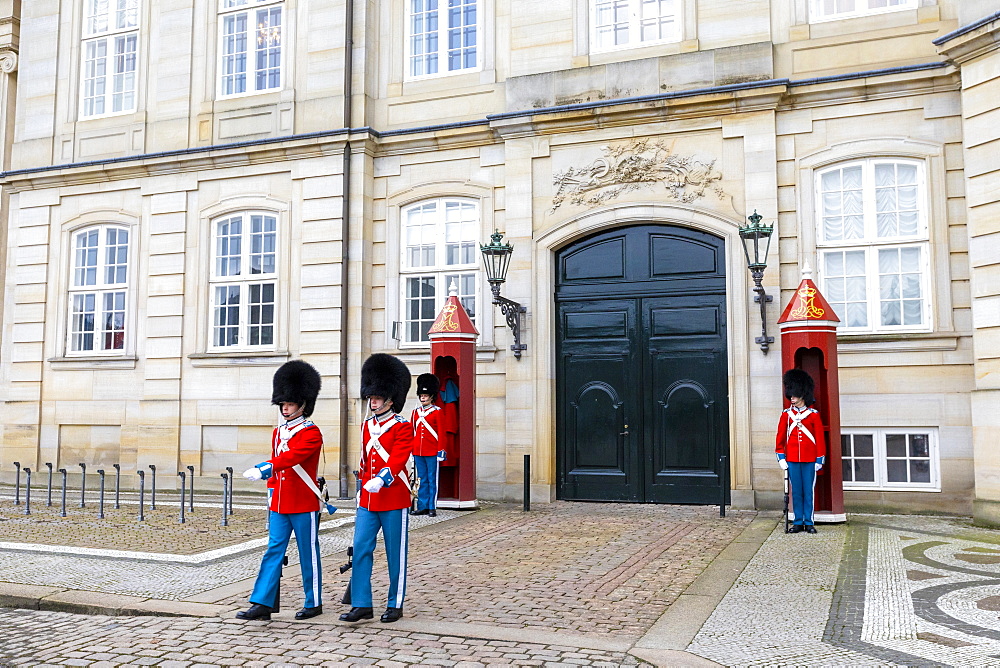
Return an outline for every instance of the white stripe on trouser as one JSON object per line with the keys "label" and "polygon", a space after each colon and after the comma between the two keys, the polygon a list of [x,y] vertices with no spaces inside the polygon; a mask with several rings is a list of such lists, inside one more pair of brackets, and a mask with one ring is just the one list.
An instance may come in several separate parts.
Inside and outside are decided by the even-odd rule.
{"label": "white stripe on trouser", "polygon": [[408,524],[408,509],[400,509],[401,519],[400,525],[401,531],[399,546],[399,563],[397,575],[397,579],[396,598],[391,607],[402,608],[404,599],[406,584],[407,558]]}
{"label": "white stripe on trouser", "polygon": [[320,593],[319,549],[318,540],[318,528],[319,518],[318,513],[312,513],[311,531],[310,538],[310,545],[312,569],[313,575],[312,579],[313,585],[313,600],[316,607],[322,604]]}

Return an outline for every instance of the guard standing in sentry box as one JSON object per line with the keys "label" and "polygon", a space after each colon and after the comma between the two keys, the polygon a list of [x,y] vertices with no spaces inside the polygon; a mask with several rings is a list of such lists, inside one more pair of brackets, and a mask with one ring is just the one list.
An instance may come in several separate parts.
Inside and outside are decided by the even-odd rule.
{"label": "guard standing in sentry box", "polygon": [[[247,470],[242,474],[249,480],[267,479],[269,499],[269,540],[250,599],[251,607],[236,614],[237,618],[249,620],[269,619],[277,598],[282,564],[290,537],[294,531],[298,548],[305,598],[304,607],[295,614],[295,619],[309,619],[322,613],[321,583],[321,559],[318,536],[319,514],[323,497],[316,480],[323,441],[319,428],[307,418],[312,414],[321,386],[321,378],[315,368],[300,359],[286,362],[273,376],[272,404],[279,405],[283,421],[272,433],[272,458]],[[332,506],[327,505],[328,512],[333,512]]]}
{"label": "guard standing in sentry box", "polygon": [[412,501],[408,464],[413,448],[413,431],[409,422],[398,415],[404,405],[411,381],[411,375],[404,363],[394,356],[378,353],[369,357],[361,368],[361,397],[373,414],[362,426],[362,448],[359,477],[362,486],[359,491],[353,545],[353,566],[351,582],[351,610],[341,615],[340,620],[350,622],[373,618],[371,577],[374,551],[379,530],[383,533],[390,581],[387,606],[379,621],[388,623],[401,619],[405,592],[409,509]]}
{"label": "guard standing in sentry box", "polygon": [[824,429],[817,410],[808,406],[814,402],[814,381],[808,373],[800,369],[790,369],[782,377],[785,397],[792,405],[782,412],[776,435],[776,455],[780,466],[787,471],[792,490],[792,500],[794,519],[788,533],[798,533],[802,531],[812,534],[816,533],[813,516],[814,506],[813,497],[816,475],[825,463],[826,451]]}
{"label": "guard standing in sentry box", "polygon": [[440,462],[446,460],[446,453],[440,446],[441,423],[440,425],[441,408],[434,403],[440,389],[440,382],[436,376],[429,373],[418,375],[416,393],[421,405],[414,409],[411,417],[414,433],[413,457],[419,482],[417,498],[417,508],[410,513],[414,515],[423,515],[436,516],[438,482]]}

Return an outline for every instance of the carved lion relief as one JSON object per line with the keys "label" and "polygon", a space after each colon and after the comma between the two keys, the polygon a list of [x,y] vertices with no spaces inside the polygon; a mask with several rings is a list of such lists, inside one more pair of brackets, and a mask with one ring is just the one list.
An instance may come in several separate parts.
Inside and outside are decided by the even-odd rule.
{"label": "carved lion relief", "polygon": [[598,205],[632,191],[655,188],[662,184],[669,199],[683,203],[690,203],[705,196],[709,191],[721,199],[726,194],[716,183],[723,177],[715,167],[715,159],[709,160],[675,154],[662,142],[651,140],[632,140],[629,144],[603,147],[603,156],[583,167],[570,167],[554,176],[555,193],[549,213],[556,211],[564,202],[580,206]]}

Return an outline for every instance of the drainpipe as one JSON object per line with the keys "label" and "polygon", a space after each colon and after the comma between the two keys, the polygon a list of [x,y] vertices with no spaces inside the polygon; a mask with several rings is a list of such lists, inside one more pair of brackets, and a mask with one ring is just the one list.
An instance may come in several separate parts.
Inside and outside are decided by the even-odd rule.
{"label": "drainpipe", "polygon": [[348,425],[350,412],[347,381],[348,363],[348,282],[349,269],[348,264],[350,208],[351,158],[352,154],[350,136],[352,126],[353,68],[353,0],[345,0],[345,49],[343,94],[344,98],[343,123],[348,132],[343,151],[342,182],[342,239],[341,246],[342,266],[340,303],[341,307],[340,329],[339,398],[341,414],[340,419],[339,495],[341,499],[349,498],[348,487],[349,464],[348,459],[348,445],[350,437]]}

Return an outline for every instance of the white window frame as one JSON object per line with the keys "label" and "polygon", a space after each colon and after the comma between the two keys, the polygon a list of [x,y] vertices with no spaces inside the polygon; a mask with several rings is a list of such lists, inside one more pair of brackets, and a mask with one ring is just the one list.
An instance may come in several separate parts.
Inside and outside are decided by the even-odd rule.
{"label": "white window frame", "polygon": [[[809,0],[809,23],[818,23],[845,19],[917,9],[919,5],[919,0],[854,0],[854,9],[837,11],[835,7],[840,3],[849,2],[853,0]],[[872,3],[882,2],[899,3],[880,7],[871,7]],[[831,12],[826,9],[834,2],[834,8]],[[861,9],[859,5],[866,5]]]}
{"label": "white window frame", "polygon": [[[414,340],[411,325],[415,323],[425,323],[428,329],[449,296],[451,277],[458,276],[472,279],[472,286],[459,284],[459,298],[468,311],[470,299],[474,308],[469,313],[478,330],[484,329],[482,312],[487,303],[483,298],[483,281],[479,263],[479,242],[482,225],[482,204],[477,198],[449,196],[424,199],[400,208],[401,254],[399,277],[400,314],[399,348],[427,348],[430,343],[423,332]],[[464,219],[467,224],[474,227],[474,233],[460,239],[459,244],[472,244],[469,261],[452,264],[447,264],[446,210],[449,205],[471,206],[474,215]],[[433,249],[434,260],[433,264],[415,264],[411,261],[410,226],[411,216],[421,210],[432,219],[422,240],[428,242],[419,245],[427,249]],[[433,312],[420,313],[426,317],[410,318],[409,288],[412,280],[434,279]]]}
{"label": "white window frame", "polygon": [[[283,90],[287,74],[288,37],[287,12],[284,0],[218,0],[217,63],[218,72],[216,86],[218,99],[230,99]],[[226,32],[229,19],[236,20],[242,14],[246,26],[244,34],[246,51],[227,53],[227,49],[232,39]],[[257,62],[257,50],[265,44],[276,54],[279,61],[277,68],[269,67],[259,68]],[[277,27],[257,22],[261,12],[271,12],[275,10],[279,12],[280,19]],[[244,91],[227,92],[227,79],[240,76],[244,76]],[[270,86],[266,85],[267,71],[277,69],[278,84]],[[237,53],[242,53],[244,58],[242,71],[234,69],[230,72],[230,63],[238,58]],[[258,76],[265,71],[265,86],[258,87]]]}
{"label": "white window frame", "polygon": [[[842,335],[928,332],[933,330],[933,296],[930,277],[929,203],[925,161],[906,158],[886,157],[870,157],[827,165],[814,171],[815,222],[817,233],[817,272],[820,279],[820,288],[842,322],[837,332]],[[887,164],[912,166],[916,171],[917,230],[912,234],[879,237],[878,233],[875,174],[876,166]],[[882,287],[879,260],[881,251],[890,251],[899,249],[917,250],[920,255],[917,271],[899,272],[911,277],[916,273],[920,292],[920,324],[882,325]],[[863,234],[861,238],[827,239],[824,223],[824,194],[822,182],[825,173],[859,167],[862,173],[862,202]],[[838,293],[829,282],[845,276],[827,276],[827,257],[839,252],[864,254],[865,297],[867,326],[851,326],[845,304],[849,301],[845,281],[844,300],[835,299]],[[900,316],[903,320],[903,297],[884,301],[900,301]],[[852,276],[861,277],[859,272]]]}
{"label": "white window frame", "polygon": [[[83,119],[99,118],[133,113],[137,110],[138,87],[139,35],[141,4],[140,0],[83,0],[83,24],[81,34],[79,116]],[[98,103],[102,108],[99,112],[93,108]],[[98,50],[103,51],[103,55],[97,55]]]}
{"label": "white window frame", "polygon": [[[280,217],[275,211],[261,210],[248,210],[228,213],[211,220],[211,266],[209,282],[208,315],[208,351],[213,352],[269,351],[278,349],[278,268],[280,256]],[[223,254],[222,225],[240,222],[240,232],[225,235],[228,239],[239,238],[239,252]],[[218,303],[223,290],[234,291],[238,298],[237,305],[227,307]],[[235,330],[236,338],[234,343],[220,343],[220,326]],[[259,272],[253,273],[252,258],[258,254],[264,263],[269,255],[271,265],[263,264]],[[253,253],[254,236],[261,238],[261,253]],[[261,217],[262,230],[256,233],[252,227],[255,217]],[[263,294],[270,290],[271,302],[263,301]],[[260,342],[260,338],[269,331],[270,341]],[[256,291],[259,298],[255,303],[250,301]],[[235,324],[230,320],[222,321],[230,315],[235,317]],[[273,223],[273,229],[267,229],[268,220]],[[265,316],[270,307],[270,320]],[[238,262],[238,270],[231,269]]]}
{"label": "white window frame", "polygon": [[[411,81],[435,78],[478,71],[482,69],[484,51],[483,38],[483,28],[484,0],[454,0],[465,5],[471,5],[475,12],[474,34],[475,44],[475,64],[467,66],[460,66],[454,69],[449,69],[449,36],[452,30],[461,30],[470,26],[461,26],[454,28],[449,26],[449,8],[446,4],[450,0],[405,0],[405,8],[406,35],[404,76],[405,80]],[[427,3],[436,1],[436,9],[432,10],[435,16],[436,30],[428,30],[420,34],[435,34],[437,43],[437,50],[424,54],[414,54],[416,36],[414,30],[416,23],[414,16],[414,9],[423,9],[422,14],[432,13],[425,10]],[[437,57],[437,71],[414,73],[414,64],[416,59],[431,53]],[[468,47],[463,43],[462,48]]]}
{"label": "white window frame", "polygon": [[[941,488],[939,443],[937,427],[905,427],[897,428],[891,427],[869,428],[841,428],[841,436],[871,435],[873,439],[874,481],[847,481],[845,473],[844,490],[855,491],[873,490],[888,491],[911,491],[940,492]],[[887,436],[905,435],[909,436],[924,435],[928,440],[928,457],[910,457],[908,452],[905,458],[894,457],[893,460],[928,459],[930,469],[930,480],[926,482],[888,482]],[[842,456],[843,471],[848,471],[852,458]],[[843,448],[843,442],[838,446]]]}
{"label": "white window frame", "polygon": [[[590,15],[590,53],[604,53],[628,49],[681,42],[683,28],[682,23],[683,0],[588,0]],[[673,27],[669,34],[653,39],[643,39],[643,23],[647,21],[642,15],[647,6],[660,2],[669,2],[673,4]],[[621,22],[628,34],[628,40],[619,44],[601,45],[600,34],[604,27],[599,23],[601,15],[606,11],[615,12],[618,7],[628,14],[626,20]]]}
{"label": "white window frame", "polygon": [[[120,357],[126,355],[130,345],[131,325],[130,265],[132,261],[134,242],[133,230],[130,226],[112,223],[85,226],[72,231],[70,238],[70,266],[67,296],[66,357]],[[91,235],[96,235],[96,245],[81,247],[79,242]],[[107,337],[114,337],[120,332],[120,345],[106,347]],[[115,245],[109,244],[111,231],[116,233]],[[112,249],[117,249],[113,263],[108,254]],[[86,336],[90,336],[90,347],[83,346]],[[83,326],[88,313],[90,322],[89,327]],[[89,297],[91,308],[82,309]],[[109,318],[113,318],[114,326],[108,329]],[[126,235],[123,244],[120,234]]]}

